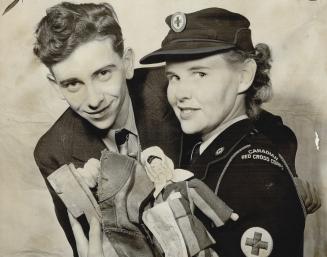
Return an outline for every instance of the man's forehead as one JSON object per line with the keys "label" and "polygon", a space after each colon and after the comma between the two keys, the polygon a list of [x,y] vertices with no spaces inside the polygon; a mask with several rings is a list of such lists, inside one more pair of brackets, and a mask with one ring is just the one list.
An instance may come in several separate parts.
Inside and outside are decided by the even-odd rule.
{"label": "man's forehead", "polygon": [[87,73],[91,73],[102,67],[112,64],[114,65],[118,63],[121,58],[118,53],[115,52],[112,45],[112,40],[113,39],[109,38],[99,40],[97,39],[82,44],[78,47],[66,58],[62,61],[53,65],[51,69],[56,76],[59,73],[65,76],[76,73],[83,72]]}

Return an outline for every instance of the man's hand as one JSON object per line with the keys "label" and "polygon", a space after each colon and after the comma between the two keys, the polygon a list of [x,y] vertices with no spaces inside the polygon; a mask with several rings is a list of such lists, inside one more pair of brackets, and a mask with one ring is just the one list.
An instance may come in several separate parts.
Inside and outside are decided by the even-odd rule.
{"label": "man's hand", "polygon": [[69,218],[75,239],[78,253],[80,257],[105,257],[103,248],[102,243],[102,235],[101,226],[99,222],[95,217],[91,218],[90,225],[89,238],[89,242],[87,239],[84,234],[83,230],[79,222],[69,213],[68,214]]}
{"label": "man's hand", "polygon": [[318,210],[321,206],[321,201],[318,190],[316,186],[312,185],[307,181],[304,181],[299,178],[296,178],[295,182],[296,182],[297,187],[303,200],[308,214],[311,214]]}
{"label": "man's hand", "polygon": [[75,239],[78,253],[80,257],[119,257],[112,245],[106,236],[103,236],[103,231],[102,233],[101,225],[96,217],[92,217],[90,220],[89,240],[88,241],[79,222],[69,212],[68,215]]}

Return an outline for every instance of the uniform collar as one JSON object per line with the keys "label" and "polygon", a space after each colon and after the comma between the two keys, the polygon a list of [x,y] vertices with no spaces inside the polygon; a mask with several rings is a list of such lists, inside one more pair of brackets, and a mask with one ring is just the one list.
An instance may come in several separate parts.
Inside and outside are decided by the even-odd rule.
{"label": "uniform collar", "polygon": [[211,143],[191,166],[187,167],[193,172],[197,178],[201,179],[205,178],[208,167],[211,163],[215,163],[223,160],[229,157],[233,153],[235,149],[250,132],[254,130],[254,126],[252,122],[248,119],[243,119],[231,125],[215,138]]}
{"label": "uniform collar", "polygon": [[229,126],[229,127],[220,133],[204,151],[200,156],[199,159],[206,158],[222,158],[228,155],[232,150],[250,131],[254,129],[254,124],[247,118],[236,122]]}
{"label": "uniform collar", "polygon": [[214,140],[216,138],[225,130],[232,125],[237,122],[244,119],[248,119],[248,116],[244,114],[244,115],[239,116],[231,120],[230,120],[219,127],[219,128],[214,135],[213,135],[208,139],[201,144],[200,149],[200,156],[204,151]]}

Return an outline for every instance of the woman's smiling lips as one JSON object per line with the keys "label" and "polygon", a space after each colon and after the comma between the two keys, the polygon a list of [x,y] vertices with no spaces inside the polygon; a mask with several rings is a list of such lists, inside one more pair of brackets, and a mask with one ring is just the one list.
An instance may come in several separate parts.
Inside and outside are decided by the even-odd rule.
{"label": "woman's smiling lips", "polygon": [[187,119],[191,118],[194,113],[199,110],[200,110],[200,108],[184,106],[177,106],[180,112],[180,118],[183,119]]}

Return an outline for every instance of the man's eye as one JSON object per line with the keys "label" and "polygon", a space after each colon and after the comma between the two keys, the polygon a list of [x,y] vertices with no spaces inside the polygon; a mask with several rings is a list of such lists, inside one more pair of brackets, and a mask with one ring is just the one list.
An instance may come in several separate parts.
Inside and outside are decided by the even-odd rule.
{"label": "man's eye", "polygon": [[73,81],[71,82],[65,83],[61,85],[61,87],[66,89],[71,92],[75,92],[79,90],[82,84],[82,83],[77,81]]}
{"label": "man's eye", "polygon": [[66,88],[75,88],[79,86],[80,86],[81,83],[77,81],[73,81],[69,82],[61,84],[61,87]]}
{"label": "man's eye", "polygon": [[70,83],[69,83],[65,86],[70,87],[75,87],[80,83],[76,82],[72,82]]}
{"label": "man's eye", "polygon": [[207,74],[203,72],[197,72],[193,73],[196,74],[194,75],[200,78],[202,78],[206,76]]}
{"label": "man's eye", "polygon": [[110,70],[104,70],[100,71],[97,75],[97,76],[100,81],[104,81],[108,80],[111,76],[112,74]]}

